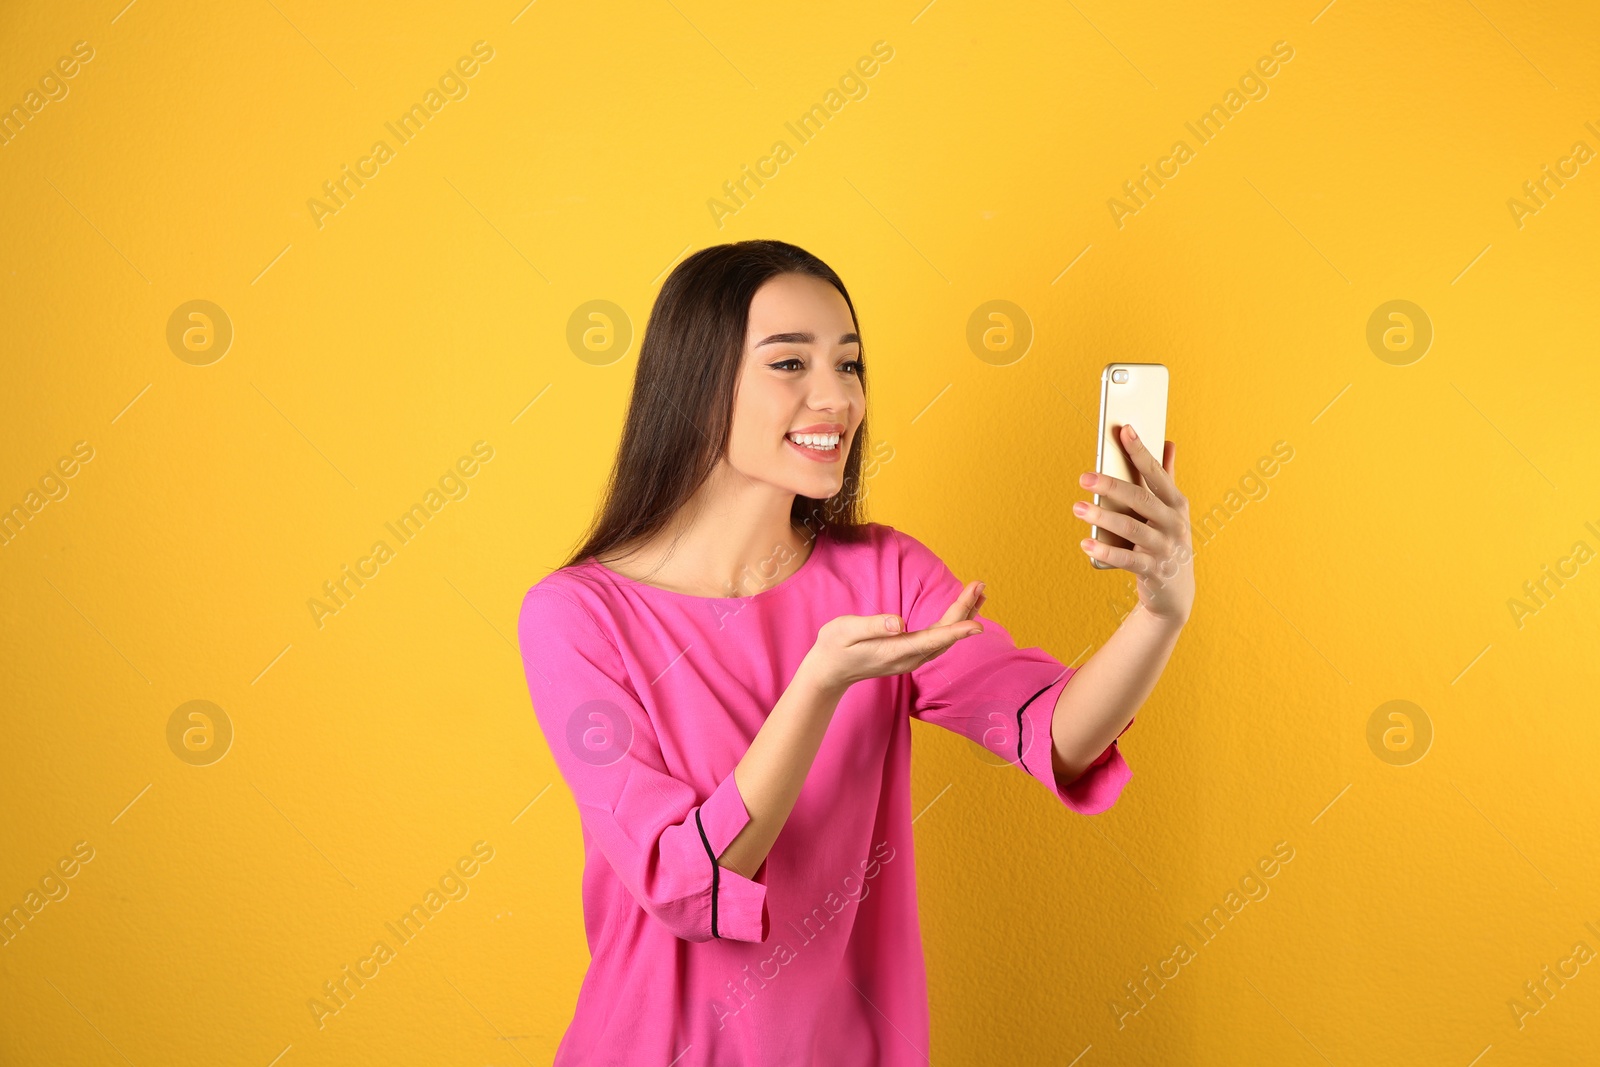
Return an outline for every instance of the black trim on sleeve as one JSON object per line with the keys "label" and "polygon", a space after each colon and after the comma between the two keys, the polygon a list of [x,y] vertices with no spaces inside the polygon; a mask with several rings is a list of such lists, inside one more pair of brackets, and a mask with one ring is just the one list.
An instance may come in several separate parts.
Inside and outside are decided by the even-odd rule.
{"label": "black trim on sleeve", "polygon": [[1060,681],[1058,677],[1030,697],[1019,708],[1017,714],[1018,736],[1017,750],[1018,754],[1018,763],[1024,770],[1028,770],[1023,757],[1023,715],[1025,710],[1033,701]]}
{"label": "black trim on sleeve", "polygon": [[711,916],[710,920],[712,937],[719,939],[717,908],[720,867],[701,823],[700,810],[696,808],[695,815],[696,825],[712,867],[711,884]]}

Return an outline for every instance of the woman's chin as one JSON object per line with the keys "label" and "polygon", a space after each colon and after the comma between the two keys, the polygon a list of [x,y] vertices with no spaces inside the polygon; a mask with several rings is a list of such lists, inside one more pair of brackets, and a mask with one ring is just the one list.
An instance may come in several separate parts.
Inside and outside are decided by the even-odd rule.
{"label": "woman's chin", "polygon": [[792,486],[792,490],[796,495],[818,500],[826,500],[836,495],[842,487],[842,478],[819,478],[815,479],[805,479]]}

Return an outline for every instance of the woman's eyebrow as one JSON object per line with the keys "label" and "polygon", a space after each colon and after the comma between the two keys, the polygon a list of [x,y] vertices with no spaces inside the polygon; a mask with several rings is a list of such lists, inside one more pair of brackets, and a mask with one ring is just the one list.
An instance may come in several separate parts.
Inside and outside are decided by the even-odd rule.
{"label": "woman's eyebrow", "polygon": [[[809,332],[790,332],[770,335],[758,343],[755,347],[777,343],[800,344],[813,344],[816,340],[815,335]],[[841,335],[838,344],[843,345],[860,342],[859,334],[851,332]]]}

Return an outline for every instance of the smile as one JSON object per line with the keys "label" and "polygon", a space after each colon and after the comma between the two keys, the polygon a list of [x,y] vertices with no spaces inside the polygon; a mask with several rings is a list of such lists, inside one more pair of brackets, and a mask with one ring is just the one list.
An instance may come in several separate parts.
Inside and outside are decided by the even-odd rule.
{"label": "smile", "polygon": [[833,462],[842,455],[841,441],[843,436],[838,433],[808,433],[794,434],[785,435],[785,440],[796,450],[810,460],[824,462]]}

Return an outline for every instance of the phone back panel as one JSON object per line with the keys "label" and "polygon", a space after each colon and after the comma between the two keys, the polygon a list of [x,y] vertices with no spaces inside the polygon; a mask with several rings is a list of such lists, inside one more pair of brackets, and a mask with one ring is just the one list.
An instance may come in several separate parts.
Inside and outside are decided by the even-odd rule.
{"label": "phone back panel", "polygon": [[[1148,450],[1160,461],[1164,447],[1169,378],[1169,369],[1160,363],[1110,363],[1102,372],[1099,435],[1096,463],[1097,472],[1142,485],[1144,480],[1129,462],[1119,437],[1121,425],[1131,424]],[[1110,546],[1128,548],[1131,544],[1120,536],[1096,526],[1091,533],[1094,539]],[[1093,502],[1109,510],[1127,514],[1127,508],[1097,493]],[[1113,380],[1116,371],[1127,371],[1127,381],[1118,382]],[[1092,559],[1094,567],[1105,569],[1110,566]]]}

